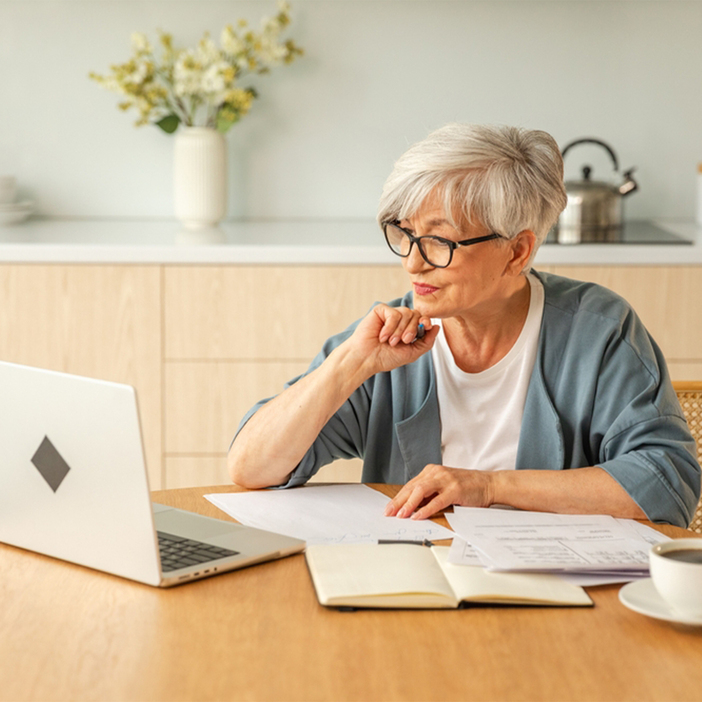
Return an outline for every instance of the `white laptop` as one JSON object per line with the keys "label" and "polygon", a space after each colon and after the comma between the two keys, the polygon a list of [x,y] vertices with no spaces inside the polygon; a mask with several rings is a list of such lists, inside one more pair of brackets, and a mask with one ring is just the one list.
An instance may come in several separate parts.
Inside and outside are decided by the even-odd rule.
{"label": "white laptop", "polygon": [[303,551],[304,541],[218,519],[213,519],[151,502],[135,390],[131,386],[8,363],[0,361],[0,538],[1,542],[155,586],[167,587]]}

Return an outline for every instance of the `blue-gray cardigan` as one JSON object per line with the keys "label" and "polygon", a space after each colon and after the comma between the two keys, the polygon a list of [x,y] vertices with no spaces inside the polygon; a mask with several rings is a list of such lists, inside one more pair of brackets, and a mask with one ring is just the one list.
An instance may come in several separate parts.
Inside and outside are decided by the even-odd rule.
{"label": "blue-gray cardigan", "polygon": [[[516,468],[557,470],[599,465],[615,478],[652,521],[688,526],[700,496],[700,468],[696,459],[695,444],[671,384],[663,355],[631,307],[620,297],[600,286],[579,282],[551,274],[534,272],[544,285],[545,303],[536,362],[528,389],[520,433]],[[320,467],[336,459],[360,457],[364,460],[362,481],[403,484],[431,463],[441,463],[441,428],[432,357],[429,352],[411,364],[373,376],[356,390],[325,426],[284,487],[305,483]],[[313,370],[354,331],[357,321],[343,332],[328,339],[307,372]],[[389,304],[412,307],[412,293]],[[262,400],[245,415],[240,427],[266,400]]]}

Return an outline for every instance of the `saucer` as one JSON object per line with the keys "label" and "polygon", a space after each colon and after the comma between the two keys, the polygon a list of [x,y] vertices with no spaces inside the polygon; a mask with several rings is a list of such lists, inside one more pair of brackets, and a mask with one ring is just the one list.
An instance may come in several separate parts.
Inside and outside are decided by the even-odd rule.
{"label": "saucer", "polygon": [[626,607],[638,613],[658,619],[687,625],[702,626],[702,617],[688,617],[677,612],[662,599],[655,587],[651,578],[647,578],[639,581],[632,582],[622,587],[619,592],[619,599]]}
{"label": "saucer", "polygon": [[24,202],[5,204],[0,205],[0,226],[5,225],[12,225],[24,221],[32,213],[32,204],[29,200]]}

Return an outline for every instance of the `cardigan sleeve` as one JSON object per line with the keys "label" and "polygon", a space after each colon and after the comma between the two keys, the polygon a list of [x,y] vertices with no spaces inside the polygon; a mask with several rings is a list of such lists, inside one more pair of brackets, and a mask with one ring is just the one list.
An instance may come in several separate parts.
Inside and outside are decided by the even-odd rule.
{"label": "cardigan sleeve", "polygon": [[616,480],[638,504],[651,521],[686,527],[693,517],[700,495],[700,468],[696,456],[696,446],[671,383],[662,353],[633,313],[626,321],[621,336],[611,342],[602,360],[592,411],[592,429],[599,440],[598,464]]}

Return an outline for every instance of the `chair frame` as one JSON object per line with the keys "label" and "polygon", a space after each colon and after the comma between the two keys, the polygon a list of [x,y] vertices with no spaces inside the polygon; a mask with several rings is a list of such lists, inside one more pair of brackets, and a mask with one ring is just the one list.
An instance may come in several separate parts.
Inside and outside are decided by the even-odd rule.
{"label": "chair frame", "polygon": [[[697,446],[697,460],[702,466],[702,381],[673,381],[673,385],[686,418],[689,427]],[[702,534],[702,498],[697,506],[696,510],[689,528],[694,531]]]}

